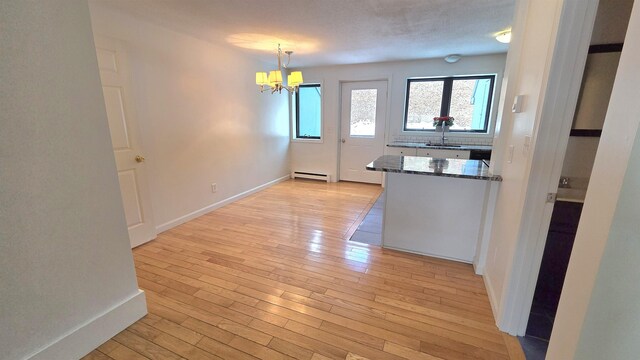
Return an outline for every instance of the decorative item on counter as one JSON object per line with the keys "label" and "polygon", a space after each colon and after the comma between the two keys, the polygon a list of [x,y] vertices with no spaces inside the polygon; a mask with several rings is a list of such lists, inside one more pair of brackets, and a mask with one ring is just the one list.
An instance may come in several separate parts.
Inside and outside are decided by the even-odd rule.
{"label": "decorative item on counter", "polygon": [[434,117],[433,120],[433,126],[436,127],[441,126],[439,127],[446,126],[452,126],[454,122],[454,117],[450,116],[444,116],[440,117]]}

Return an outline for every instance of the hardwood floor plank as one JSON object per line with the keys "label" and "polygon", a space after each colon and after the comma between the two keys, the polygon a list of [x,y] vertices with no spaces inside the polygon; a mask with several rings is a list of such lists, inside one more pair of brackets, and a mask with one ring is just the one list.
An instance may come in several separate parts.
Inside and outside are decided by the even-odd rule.
{"label": "hardwood floor plank", "polygon": [[225,206],[158,235],[157,239],[132,250],[139,286],[146,292],[149,314],[89,354],[84,358],[102,360],[139,359],[359,359],[524,359],[517,339],[498,331],[481,276],[475,275],[472,265],[380,248],[376,246],[347,241],[381,191],[380,186],[354,183],[325,183],[301,180],[281,183]]}
{"label": "hardwood floor plank", "polygon": [[383,349],[385,340],[368,334],[363,332],[358,331],[326,321],[323,322],[319,329],[335,335],[341,336],[348,339],[352,340],[379,350]]}
{"label": "hardwood floor plank", "polygon": [[194,345],[198,343],[202,339],[203,335],[197,332],[187,328],[183,326],[164,319],[161,319],[153,324],[152,326],[157,329],[175,337],[188,343]]}
{"label": "hardwood floor plank", "polygon": [[323,342],[332,344],[347,351],[347,353],[352,351],[369,357],[373,359],[384,359],[397,360],[401,358],[392,354],[383,352],[368,346],[366,346],[354,341],[332,333],[311,327],[305,325],[294,321],[289,321],[285,327],[287,329],[314,339],[318,339]]}
{"label": "hardwood floor plank", "polygon": [[255,307],[260,302],[259,301],[253,306],[248,306],[244,304],[237,302],[231,305],[230,308],[242,313],[250,316],[254,318],[262,320],[278,326],[284,327],[288,319],[282,316],[276,315],[259,309]]}
{"label": "hardwood floor plank", "polygon": [[[149,313],[160,317],[176,323],[180,323],[188,318],[188,316],[173,309],[153,302],[149,301],[147,306]],[[150,290],[146,289],[148,291]]]}
{"label": "hardwood floor plank", "polygon": [[[131,326],[129,329],[122,332],[115,336],[114,340],[123,345],[135,351],[140,354],[143,354],[147,357],[153,360],[171,360],[180,359],[180,356],[162,347],[157,345],[150,341],[132,332]],[[132,326],[144,326],[140,323],[137,323]]]}
{"label": "hardwood floor plank", "polygon": [[104,354],[108,354],[116,348],[118,347],[118,342],[117,344],[114,340],[110,339],[111,340],[108,340],[97,348],[97,350]]}
{"label": "hardwood floor plank", "polygon": [[[255,307],[269,313],[281,316],[288,319],[294,319],[307,325],[315,327],[320,327],[322,320],[315,317],[304,314],[304,313],[289,309],[289,308],[276,305],[264,301],[260,301]],[[304,309],[304,307],[300,307],[299,309]]]}
{"label": "hardwood floor plank", "polygon": [[406,359],[425,360],[442,360],[442,358],[430,355],[429,354],[413,350],[391,342],[387,341],[384,346],[384,351],[400,356]]}
{"label": "hardwood floor plank", "polygon": [[96,349],[90,353],[81,358],[81,360],[112,360],[112,358]]}
{"label": "hardwood floor plank", "polygon": [[214,314],[180,302],[158,294],[148,291],[147,290],[146,295],[149,302],[154,302],[158,304],[174,310],[188,317],[192,317],[197,319],[214,325],[223,320],[223,317]]}
{"label": "hardwood floor plank", "polygon": [[142,355],[136,352],[128,347],[118,343],[118,347],[109,353],[109,357],[115,360],[147,360],[151,358]]}
{"label": "hardwood floor plank", "polygon": [[268,347],[287,355],[288,355],[296,359],[305,360],[311,359],[313,352],[309,350],[282,339],[274,337],[268,345]]}
{"label": "hardwood floor plank", "polygon": [[284,299],[290,300],[308,306],[325,311],[330,311],[332,305],[328,303],[314,299],[311,297],[307,297],[291,293],[285,292],[280,296]]}
{"label": "hardwood floor plank", "polygon": [[294,360],[294,358],[258,343],[251,341],[237,335],[229,344],[231,346],[237,349],[242,349],[242,351],[246,352],[260,359],[267,360]]}
{"label": "hardwood floor plank", "polygon": [[189,318],[182,322],[181,326],[216,340],[223,343],[227,343],[231,341],[236,335],[230,332],[220,328],[216,326],[199,320],[194,318]]}
{"label": "hardwood floor plank", "polygon": [[253,360],[257,359],[257,358],[249,354],[239,350],[231,346],[222,343],[207,337],[205,337],[196,345],[200,348],[212,354],[215,354],[221,358],[226,359]]}
{"label": "hardwood floor plank", "polygon": [[[136,323],[129,328],[132,332],[141,337],[147,339],[154,344],[167,350],[179,355],[182,358],[193,360],[219,359],[219,357],[208,353],[196,347],[190,343],[182,340],[170,334],[148,325],[140,323]],[[204,337],[200,336],[200,340]]]}
{"label": "hardwood floor plank", "polygon": [[259,320],[254,320],[249,325],[266,333],[274,334],[275,337],[279,337],[308,350],[321,354],[330,358],[344,359],[348,352],[344,350],[311,337],[303,335],[285,328],[281,328]]}
{"label": "hardwood floor plank", "polygon": [[231,321],[224,320],[216,326],[220,328],[229,332],[245,338],[262,345],[266,345],[272,340],[273,336],[264,333]]}

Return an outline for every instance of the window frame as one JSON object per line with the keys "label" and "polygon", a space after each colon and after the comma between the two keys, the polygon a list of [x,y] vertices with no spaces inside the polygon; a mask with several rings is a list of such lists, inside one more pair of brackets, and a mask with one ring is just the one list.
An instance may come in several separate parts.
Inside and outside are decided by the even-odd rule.
{"label": "window frame", "polygon": [[483,134],[488,134],[491,117],[491,111],[493,104],[493,99],[497,74],[485,74],[483,75],[470,75],[460,76],[438,77],[414,78],[408,78],[407,81],[405,97],[405,107],[403,123],[403,131],[410,132],[435,132],[435,129],[408,129],[407,124],[409,105],[410,89],[411,83],[416,82],[439,81],[443,82],[443,86],[440,112],[440,116],[449,116],[453,86],[453,81],[458,80],[489,79],[490,81],[489,95],[487,103],[486,116],[483,129],[459,130],[450,129],[449,132],[460,133]]}
{"label": "window frame", "polygon": [[[323,100],[322,92],[320,94],[320,134],[319,136],[303,136],[299,135],[300,123],[299,91],[296,91],[293,96],[294,96],[294,107],[293,111],[295,118],[294,126],[295,130],[293,139],[303,141],[322,141],[323,116],[322,108]],[[322,84],[318,83],[309,83],[305,84],[300,84],[298,88],[310,88],[317,87],[322,91]]]}

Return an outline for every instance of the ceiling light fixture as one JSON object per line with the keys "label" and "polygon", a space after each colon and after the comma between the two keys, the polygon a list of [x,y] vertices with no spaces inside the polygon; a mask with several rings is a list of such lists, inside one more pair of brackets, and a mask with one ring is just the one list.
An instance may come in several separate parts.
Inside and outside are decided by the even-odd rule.
{"label": "ceiling light fixture", "polygon": [[291,93],[298,91],[299,85],[303,83],[302,71],[294,71],[289,74],[287,78],[287,85],[283,85],[282,68],[286,69],[290,61],[290,57],[293,51],[283,51],[287,56],[286,64],[283,64],[283,52],[281,49],[280,44],[278,44],[277,56],[278,64],[278,69],[267,72],[256,72],[256,84],[260,87],[260,93],[270,89],[272,94],[279,93],[284,89]]}
{"label": "ceiling light fixture", "polygon": [[510,43],[512,34],[511,30],[510,29],[508,30],[502,31],[496,34],[495,36],[496,40],[502,43]]}
{"label": "ceiling light fixture", "polygon": [[462,56],[458,54],[451,54],[445,57],[444,56],[444,61],[451,64],[458,62],[461,58]]}

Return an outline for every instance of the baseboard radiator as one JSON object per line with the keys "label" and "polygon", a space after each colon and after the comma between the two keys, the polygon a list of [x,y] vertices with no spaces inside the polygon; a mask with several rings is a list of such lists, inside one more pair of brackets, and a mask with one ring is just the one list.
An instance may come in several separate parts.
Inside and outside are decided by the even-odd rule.
{"label": "baseboard radiator", "polygon": [[295,171],[291,173],[291,178],[293,179],[297,178],[301,178],[319,180],[330,182],[330,175],[326,174],[317,173],[305,172]]}

